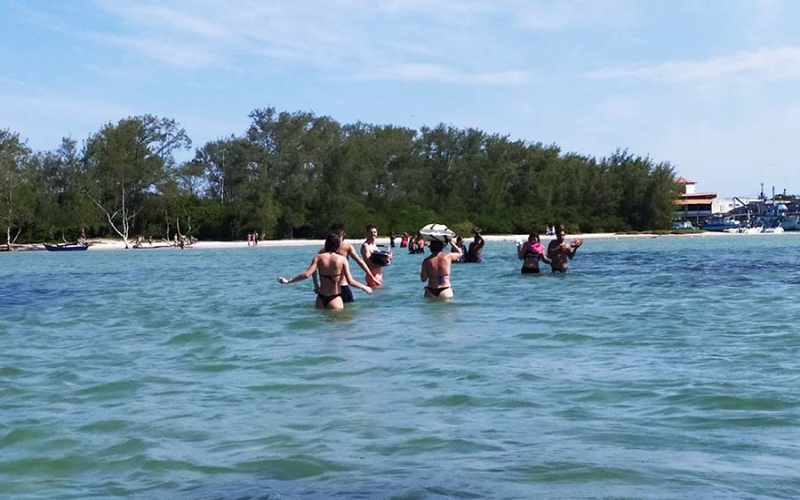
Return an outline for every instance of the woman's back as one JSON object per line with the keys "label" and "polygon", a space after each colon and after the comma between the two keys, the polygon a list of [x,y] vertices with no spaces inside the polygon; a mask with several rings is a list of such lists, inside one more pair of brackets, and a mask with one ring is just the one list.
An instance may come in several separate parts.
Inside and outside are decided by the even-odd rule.
{"label": "woman's back", "polygon": [[337,253],[333,252],[319,254],[318,259],[317,271],[320,277],[320,286],[319,293],[325,295],[335,295],[340,293],[339,285],[342,280],[344,272],[344,266],[346,259]]}

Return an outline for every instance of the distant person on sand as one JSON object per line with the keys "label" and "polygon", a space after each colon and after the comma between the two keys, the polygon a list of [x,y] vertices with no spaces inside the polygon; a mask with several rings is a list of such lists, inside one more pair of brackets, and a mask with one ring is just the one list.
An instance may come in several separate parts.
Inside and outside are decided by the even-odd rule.
{"label": "distant person on sand", "polygon": [[485,242],[481,235],[481,229],[476,227],[473,231],[473,240],[470,244],[464,262],[471,263],[480,263],[482,260],[482,252]]}
{"label": "distant person on sand", "polygon": [[390,250],[387,264],[379,265],[373,261],[372,257],[374,253],[379,253],[379,249],[376,241],[378,233],[377,227],[373,225],[368,225],[366,229],[367,233],[366,239],[361,246],[361,256],[371,272],[373,277],[366,275],[365,279],[368,285],[374,288],[380,288],[383,283],[382,267],[391,262],[392,254]]}
{"label": "distant person on sand", "polygon": [[431,255],[425,258],[422,263],[420,279],[428,282],[424,292],[424,297],[429,298],[437,298],[444,299],[453,297],[453,292],[449,277],[450,277],[451,263],[458,260],[461,255],[461,250],[455,245],[452,246],[451,252],[443,252],[445,244],[437,240],[432,240],[429,245]]}
{"label": "distant person on sand", "polygon": [[580,239],[575,240],[570,243],[565,241],[566,230],[563,225],[558,225],[555,229],[556,238],[549,243],[547,253],[553,273],[566,273],[568,268],[568,261],[574,258],[578,248],[582,245],[583,241]]}
{"label": "distant person on sand", "polygon": [[530,234],[526,242],[517,246],[518,258],[524,261],[521,270],[521,274],[540,274],[540,269],[539,262],[540,260],[549,265],[551,260],[545,255],[545,248],[540,241],[539,234],[535,232]]}
{"label": "distant person on sand", "polygon": [[357,281],[352,277],[347,259],[336,253],[340,245],[340,237],[334,233],[330,233],[325,240],[324,253],[319,253],[314,256],[310,265],[305,271],[290,279],[279,277],[278,282],[282,284],[288,284],[307,279],[315,273],[319,274],[319,287],[315,290],[317,294],[315,304],[318,309],[340,310],[344,308],[344,303],[341,296],[340,281],[343,277],[349,285],[362,289],[368,294],[373,293],[371,288]]}
{"label": "distant person on sand", "polygon": [[253,235],[253,245],[256,246],[258,245],[259,239],[259,234],[258,232],[254,232]]}
{"label": "distant person on sand", "polygon": [[247,233],[247,245],[249,248],[252,244],[252,233]]}
{"label": "distant person on sand", "polygon": [[[368,283],[376,281],[371,270],[355,250],[353,246],[345,241],[346,232],[342,229],[333,232],[339,236],[340,242],[337,253],[346,258],[352,258],[365,273]],[[342,299],[344,303],[350,303],[354,302],[354,297],[351,289],[343,275],[340,280],[340,287]],[[321,254],[328,251],[323,247],[319,252]]]}

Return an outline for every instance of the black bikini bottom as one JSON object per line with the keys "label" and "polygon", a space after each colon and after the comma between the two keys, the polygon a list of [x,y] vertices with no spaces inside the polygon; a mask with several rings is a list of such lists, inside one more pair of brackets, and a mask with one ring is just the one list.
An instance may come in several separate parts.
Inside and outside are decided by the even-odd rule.
{"label": "black bikini bottom", "polygon": [[341,296],[340,294],[330,295],[325,295],[317,293],[318,297],[321,301],[324,307],[327,308],[328,304],[333,300]]}
{"label": "black bikini bottom", "polygon": [[522,267],[521,270],[521,274],[539,274],[540,272],[540,268],[538,267],[531,268],[529,267]]}
{"label": "black bikini bottom", "polygon": [[430,293],[436,297],[438,297],[441,293],[443,291],[452,288],[448,286],[449,287],[434,288],[430,287],[426,287],[424,288],[430,292]]}

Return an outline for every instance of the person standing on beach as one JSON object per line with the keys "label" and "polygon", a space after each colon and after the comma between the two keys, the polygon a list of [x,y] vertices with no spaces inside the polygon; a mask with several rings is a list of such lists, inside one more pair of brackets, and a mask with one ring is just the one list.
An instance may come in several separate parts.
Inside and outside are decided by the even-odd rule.
{"label": "person standing on beach", "polygon": [[[367,274],[365,278],[368,285],[374,288],[380,288],[383,282],[382,267],[374,263],[371,258],[373,253],[378,253],[379,251],[376,240],[378,233],[377,227],[373,225],[368,225],[366,229],[367,233],[366,239],[361,246],[361,255],[372,275]],[[389,250],[389,263],[391,262],[392,254]]]}
{"label": "person standing on beach", "polygon": [[[345,241],[346,232],[342,228],[337,231],[333,231],[340,237],[340,244],[338,248],[337,253],[347,259],[352,258],[365,273],[367,282],[374,282],[375,278],[370,269],[362,258],[358,255],[353,246]],[[342,277],[340,281],[341,296],[344,303],[350,303],[354,302],[354,297],[351,289],[346,280]],[[326,252],[324,247],[318,252],[321,254]]]}
{"label": "person standing on beach", "polygon": [[550,260],[545,254],[545,249],[540,240],[539,234],[535,232],[530,234],[528,240],[522,244],[517,243],[518,258],[524,261],[521,270],[521,274],[540,274],[539,260],[550,265]]}
{"label": "person standing on beach", "polygon": [[452,298],[454,294],[449,279],[452,262],[457,261],[462,254],[460,249],[456,245],[452,245],[451,252],[443,252],[445,243],[437,240],[432,240],[429,245],[431,255],[425,258],[422,263],[420,279],[428,282],[424,292],[424,298],[436,298],[443,299]]}
{"label": "person standing on beach", "polygon": [[574,258],[578,248],[582,245],[582,239],[575,240],[570,243],[565,241],[566,230],[563,225],[558,225],[555,229],[556,238],[549,243],[547,252],[550,262],[552,273],[566,273],[568,268],[568,261]]}
{"label": "person standing on beach", "polygon": [[362,289],[368,294],[373,293],[371,288],[357,281],[352,277],[347,259],[337,253],[340,245],[340,237],[335,233],[330,233],[325,240],[324,253],[319,253],[314,256],[310,265],[305,271],[290,279],[279,277],[278,282],[282,284],[288,284],[303,280],[313,275],[316,285],[318,273],[319,279],[319,286],[314,286],[317,294],[315,305],[318,309],[340,310],[344,308],[344,303],[341,295],[340,282],[342,278],[350,285]]}
{"label": "person standing on beach", "polygon": [[485,242],[480,233],[482,231],[478,228],[473,229],[473,230],[473,240],[470,244],[464,262],[471,263],[480,263],[482,260],[482,252]]}

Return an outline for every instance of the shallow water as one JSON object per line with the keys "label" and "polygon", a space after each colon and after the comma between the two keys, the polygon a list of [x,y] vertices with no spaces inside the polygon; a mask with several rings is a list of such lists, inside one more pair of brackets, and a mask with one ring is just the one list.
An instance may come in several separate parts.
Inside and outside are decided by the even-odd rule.
{"label": "shallow water", "polygon": [[800,330],[796,325],[800,279],[800,234],[768,236],[658,238],[587,240],[565,276],[520,276],[513,243],[487,243],[484,263],[453,266],[454,299],[448,303],[425,302],[419,277],[421,257],[399,250],[385,273],[386,286],[369,297],[356,289],[356,304],[339,314],[315,311],[311,280],[281,287],[275,277],[296,275],[309,263],[315,248],[203,249],[64,253],[27,252],[0,256],[0,496],[10,498],[366,498],[797,498],[800,486]]}

